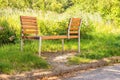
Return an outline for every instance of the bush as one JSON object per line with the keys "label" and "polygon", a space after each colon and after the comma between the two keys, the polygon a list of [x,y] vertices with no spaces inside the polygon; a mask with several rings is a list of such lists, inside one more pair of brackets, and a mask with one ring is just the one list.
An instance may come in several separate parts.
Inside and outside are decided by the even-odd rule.
{"label": "bush", "polygon": [[15,40],[15,35],[16,37],[15,30],[11,28],[10,27],[10,26],[7,20],[3,19],[5,20],[0,19],[0,24],[1,28],[0,35],[0,45],[7,43],[14,42]]}
{"label": "bush", "polygon": [[40,31],[41,35],[62,35],[67,33],[67,26],[68,28],[67,23],[66,21],[62,21],[60,22],[56,21],[44,20],[46,21],[42,20],[40,20],[39,19],[38,24]]}
{"label": "bush", "polygon": [[87,25],[83,22],[82,21],[80,33],[82,39],[92,39],[94,37],[90,34],[95,31],[95,27],[94,27],[93,23],[90,23]]}

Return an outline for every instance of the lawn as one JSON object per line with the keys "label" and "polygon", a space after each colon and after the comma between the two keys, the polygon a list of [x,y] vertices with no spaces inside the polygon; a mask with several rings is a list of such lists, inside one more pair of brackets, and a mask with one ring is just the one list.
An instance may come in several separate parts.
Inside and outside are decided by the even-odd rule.
{"label": "lawn", "polygon": [[7,44],[9,45],[4,45],[0,47],[0,73],[12,74],[24,72],[22,71],[29,71],[34,69],[49,68],[49,66],[47,62],[42,58],[35,54],[34,49],[30,49],[30,48],[33,48],[30,46],[26,49],[29,49],[29,50],[26,51],[26,50],[23,52],[20,51],[20,47],[18,46],[21,44]]}
{"label": "lawn", "polygon": [[[0,62],[0,72],[3,73],[13,74],[13,73],[26,71],[34,69],[47,68],[49,68],[50,67],[45,60],[40,57],[38,57],[38,41],[34,41],[36,40],[32,41],[25,41],[24,50],[22,53],[20,50],[20,44],[18,43],[14,44],[4,45],[0,47],[0,57],[1,55]],[[116,56],[120,56],[119,49],[120,51],[120,36],[118,35],[102,35],[104,34],[98,35],[97,36],[92,34],[85,38],[82,38],[81,41],[81,53],[80,53],[76,56],[71,57],[73,58],[68,58],[70,64],[75,64],[88,63],[93,60],[98,60],[107,57]],[[62,47],[61,40],[46,40],[42,42],[42,54],[44,54],[44,52],[54,52],[61,51],[62,49]],[[77,39],[71,39],[69,40],[65,40],[65,51],[77,51]]]}
{"label": "lawn", "polygon": [[[50,68],[50,66],[43,58],[38,56],[38,41],[34,40],[32,41],[25,41],[24,47],[24,51],[22,53],[20,50],[20,43],[12,44],[8,44],[0,46],[0,72],[3,73],[11,74],[20,73],[25,71],[29,71],[35,69],[41,69],[45,68],[46,69]],[[62,49],[62,45],[60,40],[54,40],[56,41],[49,40],[45,40],[47,41],[43,41],[42,46],[42,52],[54,52],[61,51]],[[76,45],[77,45],[76,40],[72,39],[74,40],[66,40],[65,43],[65,50],[77,50],[77,46]],[[71,45],[72,44],[73,44],[75,45]]]}
{"label": "lawn", "polygon": [[81,53],[78,54],[78,55],[71,58],[69,58],[69,63],[72,64],[88,63],[92,61],[93,60],[98,60],[104,58],[115,56],[120,56],[120,51],[119,53],[120,49],[120,37],[119,35],[115,35],[111,34],[112,35],[106,35],[102,34],[100,35],[99,33],[99,35],[95,37],[95,36],[91,39],[81,39]]}

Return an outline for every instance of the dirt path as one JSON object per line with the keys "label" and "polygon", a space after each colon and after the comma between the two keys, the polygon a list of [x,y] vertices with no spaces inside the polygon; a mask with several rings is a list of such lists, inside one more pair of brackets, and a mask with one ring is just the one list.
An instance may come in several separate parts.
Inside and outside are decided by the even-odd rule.
{"label": "dirt path", "polygon": [[59,71],[68,69],[73,67],[75,66],[69,66],[67,62],[69,60],[67,58],[75,55],[75,52],[65,53],[63,53],[63,54],[59,52],[60,53],[45,53],[42,55],[48,62],[52,67],[52,70],[58,72]]}

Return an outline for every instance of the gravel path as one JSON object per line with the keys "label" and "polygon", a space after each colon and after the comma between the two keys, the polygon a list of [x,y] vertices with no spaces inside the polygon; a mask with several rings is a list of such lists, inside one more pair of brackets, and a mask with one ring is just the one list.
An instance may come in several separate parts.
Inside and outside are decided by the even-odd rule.
{"label": "gravel path", "polygon": [[61,53],[57,52],[59,53],[45,53],[41,56],[45,57],[48,62],[52,67],[53,71],[57,71],[55,72],[59,71],[64,70],[71,68],[75,67],[73,66],[75,65],[71,66],[68,66],[68,59],[67,58],[75,55],[76,53],[75,52],[65,53]]}
{"label": "gravel path", "polygon": [[96,69],[97,70],[87,71],[86,72],[77,74],[76,76],[65,79],[63,80],[120,80],[120,64],[117,64],[113,66],[108,66]]}

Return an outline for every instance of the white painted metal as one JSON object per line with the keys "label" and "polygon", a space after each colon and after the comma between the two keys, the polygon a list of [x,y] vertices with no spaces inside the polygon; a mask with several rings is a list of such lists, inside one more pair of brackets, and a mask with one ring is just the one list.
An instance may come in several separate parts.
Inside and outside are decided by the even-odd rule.
{"label": "white painted metal", "polygon": [[21,37],[21,51],[23,51],[23,39]]}
{"label": "white painted metal", "polygon": [[39,56],[41,56],[41,51],[42,39],[43,38],[39,37],[39,48],[38,53],[39,51]]}
{"label": "white painted metal", "polygon": [[62,39],[62,53],[64,53],[64,39]]}
{"label": "white painted metal", "polygon": [[80,28],[82,21],[80,19],[80,24],[78,32],[78,53],[80,53]]}
{"label": "white painted metal", "polygon": [[70,22],[68,28],[68,39],[70,39],[70,27],[72,22],[72,18],[71,17]]}

